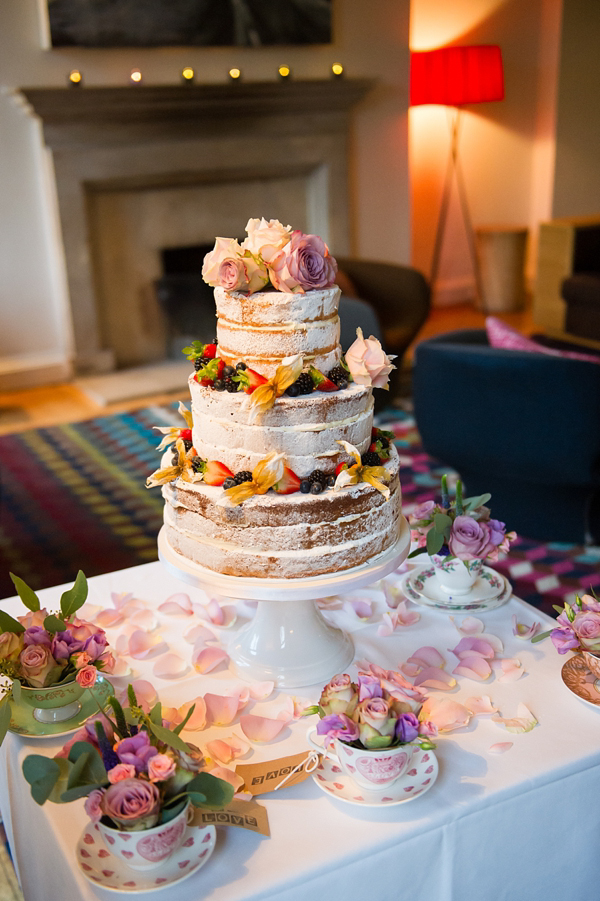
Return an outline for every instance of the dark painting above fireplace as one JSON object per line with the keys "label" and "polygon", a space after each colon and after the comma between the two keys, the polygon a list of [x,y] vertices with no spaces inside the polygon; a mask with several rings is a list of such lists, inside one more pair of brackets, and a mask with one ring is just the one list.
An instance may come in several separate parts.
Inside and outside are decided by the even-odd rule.
{"label": "dark painting above fireplace", "polygon": [[74,46],[97,47],[209,46],[253,46],[331,43],[331,0],[47,0],[52,47]]}

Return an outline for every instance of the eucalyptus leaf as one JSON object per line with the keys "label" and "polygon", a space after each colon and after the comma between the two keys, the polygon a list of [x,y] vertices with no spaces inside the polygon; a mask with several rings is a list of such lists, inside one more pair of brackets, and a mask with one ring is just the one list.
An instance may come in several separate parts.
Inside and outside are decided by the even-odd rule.
{"label": "eucalyptus leaf", "polygon": [[185,742],[177,735],[162,726],[150,721],[148,725],[149,728],[158,739],[166,744],[173,749],[180,750],[186,753],[190,753],[189,745]]}
{"label": "eucalyptus leaf", "polygon": [[86,578],[81,569],[77,575],[73,587],[61,595],[60,608],[63,617],[67,618],[74,614],[86,601],[88,593],[88,586]]}
{"label": "eucalyptus leaf", "polygon": [[464,506],[465,512],[470,512],[475,509],[486,504],[491,498],[491,493],[484,493],[484,494],[470,498],[464,500]]}
{"label": "eucalyptus leaf", "polygon": [[444,513],[436,513],[433,517],[433,521],[435,530],[443,533],[447,528],[451,528],[452,524],[452,520],[450,516]]}
{"label": "eucalyptus leaf", "polygon": [[31,794],[33,798],[39,805],[43,805],[50,796],[61,773],[61,768],[55,760],[41,755],[30,755],[24,759],[22,768],[24,777],[31,787]]}
{"label": "eucalyptus leaf", "polygon": [[12,697],[15,703],[18,704],[20,703],[21,695],[21,683],[19,679],[15,678],[12,682]]}
{"label": "eucalyptus leaf", "polygon": [[0,745],[1,745],[10,725],[11,717],[11,710],[8,698],[4,698],[2,702],[0,702]]}
{"label": "eucalyptus leaf", "polygon": [[66,758],[53,758],[60,768],[60,774],[48,799],[51,803],[62,803],[61,795],[66,790],[67,786],[68,778],[72,765]]}
{"label": "eucalyptus leaf", "polygon": [[165,805],[162,809],[160,820],[161,823],[167,823],[181,812],[187,803],[188,798],[187,797],[171,807]]}
{"label": "eucalyptus leaf", "polygon": [[102,758],[94,746],[87,742],[81,741],[75,743],[69,751],[68,759],[73,765],[69,775],[67,786],[69,790],[83,785],[94,786],[107,783],[107,773]]}
{"label": "eucalyptus leaf", "polygon": [[10,572],[9,574],[11,579],[23,604],[30,610],[34,612],[40,610],[40,603],[38,598],[34,591],[19,577]]}
{"label": "eucalyptus leaf", "polygon": [[210,809],[222,809],[232,800],[234,792],[233,786],[229,783],[205,772],[201,772],[196,775],[184,788],[195,806],[199,806],[206,807]]}
{"label": "eucalyptus leaf", "polygon": [[173,730],[175,734],[179,735],[184,728],[188,721],[192,715],[195,709],[195,702],[189,709],[183,721],[179,724]]}
{"label": "eucalyptus leaf", "polygon": [[66,631],[67,625],[65,622],[54,615],[49,615],[44,619],[43,626],[46,631],[53,633],[62,632]]}
{"label": "eucalyptus leaf", "polygon": [[427,533],[426,544],[427,553],[431,556],[438,553],[444,544],[444,536],[433,529],[432,529]]}
{"label": "eucalyptus leaf", "polygon": [[25,627],[17,620],[11,616],[6,611],[0,610],[0,631],[4,632],[19,633],[25,632]]}

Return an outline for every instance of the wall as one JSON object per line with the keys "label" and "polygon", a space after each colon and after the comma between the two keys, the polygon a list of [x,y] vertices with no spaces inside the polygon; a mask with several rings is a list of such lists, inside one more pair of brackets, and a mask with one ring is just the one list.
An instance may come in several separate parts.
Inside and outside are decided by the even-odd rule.
{"label": "wall", "polygon": [[201,82],[226,81],[228,68],[238,64],[249,82],[274,79],[278,64],[286,62],[297,79],[328,77],[331,62],[342,61],[349,77],[373,77],[378,85],[356,111],[351,139],[351,195],[353,250],[357,256],[407,263],[410,257],[407,130],[408,34],[409,0],[369,0],[368,5],[362,0],[334,0],[334,45],[328,46],[259,49],[209,48],[126,50],[41,49],[42,20],[37,0],[1,0],[0,17],[0,388],[65,377],[72,352],[72,335],[53,188],[51,160],[43,144],[39,123],[27,115],[14,96],[19,86],[63,86],[70,69],[80,68],[88,85],[126,84],[132,67],[139,66],[148,85],[176,82],[183,65],[193,65]]}
{"label": "wall", "polygon": [[553,211],[554,217],[569,216],[600,215],[600,55],[599,51],[600,29],[600,3],[596,0],[567,0],[564,7],[557,115],[555,185]]}
{"label": "wall", "polygon": [[[463,111],[459,150],[473,226],[527,226],[534,237],[538,222],[550,214],[552,193],[554,106],[561,0],[452,0],[413,0],[411,7],[411,48],[418,51],[448,44],[500,44],[503,56],[505,83],[505,101],[468,107]],[[423,106],[410,109],[410,168],[412,209],[413,263],[425,273],[429,273],[449,145],[448,110],[440,106]],[[453,194],[441,258],[436,296],[439,303],[470,299],[474,296],[473,270],[457,197]],[[534,257],[530,254],[528,269],[532,271]]]}

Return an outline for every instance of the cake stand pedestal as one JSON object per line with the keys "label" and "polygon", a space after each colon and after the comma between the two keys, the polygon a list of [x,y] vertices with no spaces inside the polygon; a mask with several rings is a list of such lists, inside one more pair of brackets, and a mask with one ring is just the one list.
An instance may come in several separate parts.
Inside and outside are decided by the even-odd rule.
{"label": "cake stand pedestal", "polygon": [[230,642],[228,651],[233,667],[240,677],[250,680],[272,680],[282,688],[296,688],[326,682],[335,674],[343,671],[354,659],[354,646],[351,638],[344,632],[328,624],[314,601],[372,584],[396,569],[409,553],[410,531],[406,520],[402,516],[398,541],[394,546],[363,565],[335,573],[300,579],[266,579],[237,577],[214,572],[181,556],[168,543],[164,527],[158,535],[159,558],[165,567],[177,578],[189,584],[220,595],[240,599],[261,601],[251,622],[237,631]]}

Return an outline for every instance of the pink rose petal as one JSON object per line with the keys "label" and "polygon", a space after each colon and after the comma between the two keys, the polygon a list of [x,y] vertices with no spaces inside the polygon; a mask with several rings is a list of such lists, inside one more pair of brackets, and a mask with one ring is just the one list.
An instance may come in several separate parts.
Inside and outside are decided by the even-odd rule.
{"label": "pink rose petal", "polygon": [[429,646],[425,646],[414,652],[408,659],[407,663],[414,663],[423,667],[427,667],[429,666],[442,668],[445,664],[445,660],[438,650],[436,648]]}
{"label": "pink rose petal", "polygon": [[496,654],[502,653],[504,649],[503,643],[499,637],[490,633],[485,632],[478,636],[482,640],[488,643],[494,650]]}
{"label": "pink rose petal", "polygon": [[147,680],[138,679],[133,681],[132,684],[138,701],[143,701],[151,707],[155,704],[158,698],[157,693],[153,685]]}
{"label": "pink rose petal", "polygon": [[188,669],[188,663],[175,653],[169,653],[162,656],[155,664],[153,668],[154,675],[161,678],[178,678],[184,675]]}
{"label": "pink rose petal", "polygon": [[129,655],[137,659],[144,659],[152,655],[156,655],[167,650],[167,646],[160,636],[152,636],[140,629],[136,629],[131,635],[129,639]]}
{"label": "pink rose petal", "polygon": [[188,629],[184,634],[184,638],[188,643],[193,644],[202,643],[216,640],[216,636],[211,630],[204,626],[200,625],[196,625]]}
{"label": "pink rose petal", "polygon": [[440,690],[449,690],[455,687],[457,683],[453,676],[447,673],[439,667],[429,666],[422,670],[415,679],[414,686],[423,686]]}
{"label": "pink rose petal", "polygon": [[505,718],[498,716],[492,717],[492,721],[496,723],[500,726],[504,726],[509,732],[516,733],[524,733],[532,730],[538,723],[535,717],[523,703],[519,703],[517,709],[517,716],[512,718]]}
{"label": "pink rose petal", "polygon": [[421,616],[419,612],[409,610],[407,604],[406,600],[402,600],[397,606],[396,611],[398,619],[398,624],[405,627],[416,624],[420,620]]}
{"label": "pink rose petal", "polygon": [[453,674],[462,676],[477,681],[484,681],[489,678],[492,672],[491,666],[484,657],[478,655],[474,655],[469,657],[465,657],[461,659],[459,664],[453,669]]}
{"label": "pink rose petal", "polygon": [[145,602],[139,599],[131,599],[124,604],[119,608],[122,613],[126,618],[130,618],[140,611],[146,609]]}
{"label": "pink rose petal", "polygon": [[116,609],[120,609],[121,607],[133,598],[133,593],[121,593],[111,592],[111,599],[113,604]]}
{"label": "pink rose petal", "polygon": [[168,722],[170,729],[180,724],[183,719],[177,708],[161,705],[162,720]]}
{"label": "pink rose petal", "polygon": [[142,609],[136,611],[129,617],[130,623],[138,629],[141,629],[147,632],[151,632],[156,628],[158,623],[156,617],[153,612],[149,610]]}
{"label": "pink rose petal", "polygon": [[397,608],[403,597],[400,591],[395,586],[384,580],[381,583],[381,585],[387,606],[393,609]]}
{"label": "pink rose petal", "polygon": [[125,659],[118,655],[113,655],[113,661],[112,665],[109,663],[104,665],[103,672],[115,678],[127,676],[132,673],[132,669]]}
{"label": "pink rose petal", "polygon": [[509,750],[513,747],[513,742],[501,742],[500,743],[496,743],[490,746],[489,753],[496,754],[500,754],[504,753]]}
{"label": "pink rose petal", "polygon": [[104,629],[111,628],[123,622],[124,617],[120,610],[107,608],[100,611],[95,618],[94,623]]}
{"label": "pink rose petal", "polygon": [[425,701],[419,715],[421,721],[428,722],[437,728],[439,732],[447,732],[467,726],[471,718],[471,712],[463,705],[445,696],[439,697],[430,696]]}
{"label": "pink rose petal", "polygon": [[200,696],[191,701],[187,702],[178,708],[178,713],[183,721],[191,706],[194,705],[194,711],[185,726],[185,731],[200,731],[204,729],[207,722],[207,711],[205,699]]}
{"label": "pink rose petal", "polygon": [[232,785],[236,792],[244,783],[244,779],[234,771],[222,766],[215,766],[209,771],[212,775],[225,781]]}
{"label": "pink rose petal", "polygon": [[411,678],[413,678],[421,671],[422,667],[420,664],[410,663],[404,663],[400,668],[403,674]]}
{"label": "pink rose petal", "polygon": [[240,725],[247,738],[251,741],[258,742],[266,742],[270,741],[276,737],[284,726],[286,721],[279,719],[273,719],[251,714],[245,714],[240,717]]}
{"label": "pink rose petal", "polygon": [[234,758],[234,751],[227,741],[220,739],[215,739],[215,740],[207,742],[206,749],[211,758],[215,759],[224,764],[231,762]]}
{"label": "pink rose petal", "polygon": [[254,700],[264,700],[272,694],[275,684],[273,681],[265,681],[263,682],[250,683],[249,690],[250,697]]}
{"label": "pink rose petal", "polygon": [[170,597],[158,607],[159,612],[169,615],[188,616],[193,615],[193,607],[189,595],[182,593],[176,593]]}
{"label": "pink rose petal", "polygon": [[454,654],[460,659],[467,658],[478,655],[484,658],[491,659],[495,656],[495,651],[492,645],[478,637],[472,637],[468,636],[461,639],[459,643],[452,649],[447,649]]}
{"label": "pink rose petal", "polygon": [[496,713],[498,712],[488,695],[471,697],[465,700],[465,706],[475,715],[486,715]]}
{"label": "pink rose petal", "polygon": [[469,635],[473,636],[484,632],[484,622],[478,618],[470,616],[466,616],[459,624],[453,617],[450,617],[458,631],[464,635]]}
{"label": "pink rose petal", "polygon": [[237,697],[225,696],[208,693],[203,696],[206,706],[207,723],[215,725],[228,725],[236,718],[238,711],[238,702]]}
{"label": "pink rose petal", "polygon": [[525,624],[517,622],[517,618],[515,614],[512,615],[512,631],[515,636],[523,640],[530,640],[539,632],[541,625],[538,621],[534,622],[529,626]]}
{"label": "pink rose petal", "polygon": [[515,658],[502,658],[493,662],[494,669],[501,674],[497,678],[498,682],[514,682],[519,680],[526,672],[522,667],[520,661]]}
{"label": "pink rose petal", "polygon": [[373,614],[372,602],[364,599],[349,599],[343,602],[343,608],[363,620],[368,620]]}
{"label": "pink rose petal", "polygon": [[247,704],[250,698],[250,690],[248,686],[242,686],[244,687],[235,690],[231,692],[232,696],[236,696],[238,704],[238,711],[244,708]]}
{"label": "pink rose petal", "polygon": [[129,654],[129,637],[125,634],[120,634],[117,638],[115,642],[115,649],[118,653],[123,654]]}
{"label": "pink rose petal", "polygon": [[200,651],[193,653],[192,661],[196,670],[201,673],[209,673],[222,663],[229,660],[229,656],[222,648],[214,647],[207,647]]}

